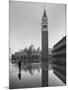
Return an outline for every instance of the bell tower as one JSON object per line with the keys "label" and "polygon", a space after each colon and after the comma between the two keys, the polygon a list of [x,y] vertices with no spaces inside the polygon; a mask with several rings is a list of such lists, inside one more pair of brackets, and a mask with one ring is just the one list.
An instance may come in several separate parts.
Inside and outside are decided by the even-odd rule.
{"label": "bell tower", "polygon": [[42,63],[42,87],[48,86],[48,20],[45,8],[44,6],[44,12],[43,13],[41,26],[42,40],[42,59],[41,57],[42,61],[41,59]]}
{"label": "bell tower", "polygon": [[47,59],[48,55],[48,21],[45,8],[44,9],[44,13],[43,14],[41,26],[42,34],[42,57],[44,60]]}

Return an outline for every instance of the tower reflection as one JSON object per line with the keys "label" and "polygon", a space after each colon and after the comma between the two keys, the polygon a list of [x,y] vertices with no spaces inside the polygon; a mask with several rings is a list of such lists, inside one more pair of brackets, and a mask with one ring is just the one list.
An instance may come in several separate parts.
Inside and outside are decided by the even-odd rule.
{"label": "tower reflection", "polygon": [[42,62],[42,87],[48,86],[48,65],[47,60],[43,61]]}

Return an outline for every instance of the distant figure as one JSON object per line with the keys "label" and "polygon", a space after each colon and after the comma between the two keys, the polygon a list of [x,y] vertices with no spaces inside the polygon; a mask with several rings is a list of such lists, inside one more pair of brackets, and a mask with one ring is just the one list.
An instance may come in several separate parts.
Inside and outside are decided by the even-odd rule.
{"label": "distant figure", "polygon": [[21,59],[18,63],[19,70],[18,77],[20,81],[21,79]]}

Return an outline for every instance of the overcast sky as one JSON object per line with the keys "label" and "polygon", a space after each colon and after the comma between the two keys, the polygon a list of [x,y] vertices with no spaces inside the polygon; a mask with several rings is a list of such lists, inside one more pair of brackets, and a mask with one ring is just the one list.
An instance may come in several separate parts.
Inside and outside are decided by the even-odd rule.
{"label": "overcast sky", "polygon": [[[26,46],[28,49],[28,45],[29,47],[32,43],[35,47],[36,48],[40,47],[41,49],[41,18],[43,15],[44,8],[44,4],[43,3],[31,2],[15,1],[10,1],[9,4],[9,18],[10,18],[9,22],[10,40],[10,44],[11,52],[13,53],[17,51],[25,48]],[[52,48],[54,44],[56,44],[65,34],[65,5],[63,4],[54,4],[46,3],[46,11],[48,19],[48,34],[49,42],[48,40],[49,46],[49,48]]]}

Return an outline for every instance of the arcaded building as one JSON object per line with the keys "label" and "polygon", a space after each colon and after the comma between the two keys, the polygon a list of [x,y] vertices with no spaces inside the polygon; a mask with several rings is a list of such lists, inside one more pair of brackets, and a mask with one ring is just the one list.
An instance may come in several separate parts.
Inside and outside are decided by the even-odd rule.
{"label": "arcaded building", "polygon": [[62,38],[58,43],[54,45],[52,53],[53,60],[52,61],[53,65],[52,66],[55,74],[65,83],[66,83],[66,36]]}

